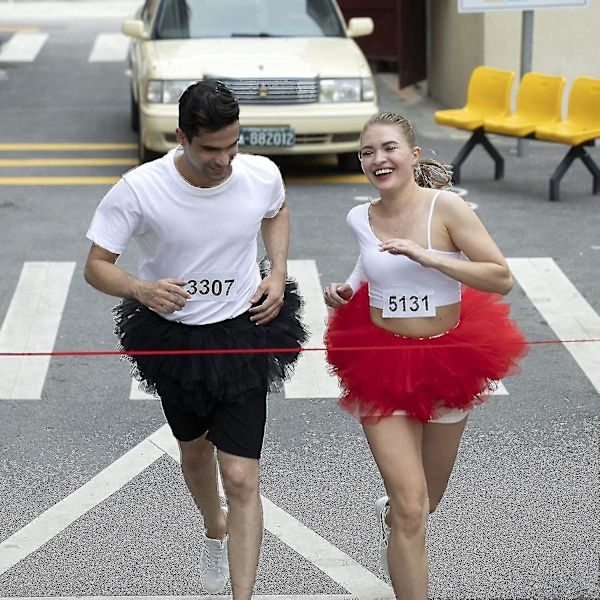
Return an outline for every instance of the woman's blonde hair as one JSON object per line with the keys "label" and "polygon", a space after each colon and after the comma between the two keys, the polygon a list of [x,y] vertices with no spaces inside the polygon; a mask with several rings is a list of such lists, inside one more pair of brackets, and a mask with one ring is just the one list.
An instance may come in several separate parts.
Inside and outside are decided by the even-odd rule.
{"label": "woman's blonde hair", "polygon": [[[452,183],[452,168],[451,166],[432,159],[420,159],[414,169],[415,182],[421,187],[438,189],[450,186]],[[377,124],[397,126],[400,130],[406,141],[411,148],[418,147],[415,133],[410,121],[404,117],[392,112],[382,112],[375,115],[369,119],[363,128],[361,135],[361,140],[367,130],[372,126]]]}

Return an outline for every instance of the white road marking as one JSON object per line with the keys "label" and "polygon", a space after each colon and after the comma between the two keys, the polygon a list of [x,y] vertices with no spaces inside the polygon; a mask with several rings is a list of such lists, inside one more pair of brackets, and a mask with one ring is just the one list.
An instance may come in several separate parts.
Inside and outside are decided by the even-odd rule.
{"label": "white road marking", "polygon": [[33,62],[48,38],[48,34],[39,32],[16,32],[10,39],[0,46],[0,62]]}
{"label": "white road marking", "polygon": [[[305,303],[304,312],[304,321],[311,333],[306,347],[313,348],[324,348],[323,340],[327,315],[327,308],[323,300],[323,288],[318,272],[315,260],[293,260],[288,262],[288,273],[298,281],[299,289]],[[299,399],[322,398],[337,398],[340,392],[336,378],[328,373],[324,350],[311,350],[302,353],[297,364],[293,378],[285,384],[285,394],[287,398]]]}
{"label": "white road marking", "polygon": [[[571,340],[600,340],[600,317],[572,284],[552,258],[513,258],[508,261],[513,274],[528,297],[557,336],[563,342]],[[567,349],[598,392],[600,392],[600,342],[596,341],[580,343],[564,343]]]}
{"label": "white road marking", "polygon": [[[78,489],[39,516],[0,544],[0,576],[63,531],[76,520],[116,492],[166,453],[179,462],[179,450],[168,425],[164,425]],[[262,497],[266,529],[308,560],[354,596],[366,600],[391,597],[391,588],[368,570],[264,497]]]}
{"label": "white road marking", "polygon": [[[0,331],[0,352],[12,353],[49,352],[53,351],[56,338],[75,266],[75,262],[25,262],[19,280]],[[33,400],[40,399],[51,356],[8,356],[0,358],[0,400],[11,400],[16,399]]]}
{"label": "white road marking", "polygon": [[110,0],[78,2],[56,0],[46,1],[34,1],[14,2],[9,0],[8,2],[2,2],[2,22],[8,22],[32,20],[38,21],[54,21],[84,19],[103,19],[107,20],[133,18],[140,4],[139,0]]}
{"label": "white road marking", "polygon": [[130,38],[120,33],[100,33],[96,38],[92,50],[87,62],[122,62],[126,61]]}

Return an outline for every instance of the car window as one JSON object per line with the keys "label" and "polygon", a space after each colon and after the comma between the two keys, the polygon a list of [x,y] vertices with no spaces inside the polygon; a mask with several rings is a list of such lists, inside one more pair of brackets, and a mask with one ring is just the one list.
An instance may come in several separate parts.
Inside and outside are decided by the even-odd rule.
{"label": "car window", "polygon": [[141,15],[141,17],[145,24],[149,25],[153,19],[161,0],[146,0]]}
{"label": "car window", "polygon": [[345,29],[334,6],[327,0],[163,0],[160,8],[155,30],[155,38],[162,39],[242,37],[336,37],[345,36]]}

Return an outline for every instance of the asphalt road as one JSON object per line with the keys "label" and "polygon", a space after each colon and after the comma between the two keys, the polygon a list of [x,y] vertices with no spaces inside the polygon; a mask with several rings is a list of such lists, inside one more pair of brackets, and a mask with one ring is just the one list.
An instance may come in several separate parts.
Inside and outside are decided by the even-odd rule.
{"label": "asphalt road", "polygon": [[[76,354],[114,350],[110,309],[114,303],[84,283],[82,271],[89,244],[84,235],[98,201],[122,172],[135,164],[135,135],[129,128],[128,80],[123,61],[88,60],[99,34],[119,33],[122,5],[99,16],[91,3],[72,3],[63,14],[59,5],[0,2],[0,43],[20,33],[48,34],[33,61],[0,60],[0,322],[0,352],[22,352],[55,326],[52,350],[75,355],[51,357],[46,365],[0,357],[0,378],[6,380],[23,367],[23,386],[44,375],[40,399],[4,392],[0,404],[0,597],[201,597],[198,575],[200,521],[183,484],[158,402],[132,398],[127,366],[114,356]],[[509,296],[513,315],[533,345],[520,376],[504,381],[504,390],[471,416],[447,495],[429,525],[431,598],[450,600],[483,599],[595,600],[600,598],[598,524],[600,320],[600,197],[591,195],[591,175],[577,163],[562,181],[560,202],[548,202],[548,179],[567,149],[559,145],[533,142],[528,157],[517,157],[513,139],[497,139],[506,160],[506,178],[494,182],[491,160],[477,149],[462,168],[461,189],[515,268],[516,286]],[[384,490],[358,424],[337,409],[333,395],[297,398],[283,392],[271,395],[261,480],[267,524],[256,591],[258,596],[350,598],[392,597],[378,564],[373,504]],[[285,161],[281,167],[286,178],[292,222],[291,264],[313,266],[318,286],[347,276],[357,253],[343,222],[351,206],[374,193],[361,177],[340,177],[331,161]],[[436,126],[431,112],[438,106],[415,89],[398,91],[392,74],[377,76],[381,107],[408,115],[416,127],[424,153],[450,162],[465,139],[461,133]],[[135,251],[122,257],[125,268],[135,268]],[[62,309],[49,308],[50,298]],[[589,151],[600,162],[598,149]]]}

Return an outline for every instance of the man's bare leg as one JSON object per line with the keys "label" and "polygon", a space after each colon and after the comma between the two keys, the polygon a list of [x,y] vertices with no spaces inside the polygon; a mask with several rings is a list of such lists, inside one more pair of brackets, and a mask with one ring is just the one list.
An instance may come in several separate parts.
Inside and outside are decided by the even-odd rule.
{"label": "man's bare leg", "polygon": [[230,568],[230,577],[234,600],[250,600],[255,583],[263,531],[263,515],[259,489],[259,460],[241,457],[219,451],[218,456],[225,491],[229,508],[228,525],[228,545]]}
{"label": "man's bare leg", "polygon": [[206,534],[208,538],[221,539],[227,534],[227,517],[222,509],[218,491],[217,470],[217,465],[214,445],[203,437],[190,442],[179,442],[181,457],[181,466],[185,482],[195,502],[203,517]]}

